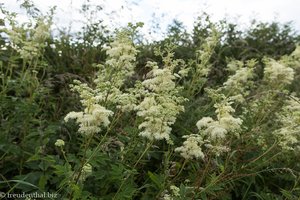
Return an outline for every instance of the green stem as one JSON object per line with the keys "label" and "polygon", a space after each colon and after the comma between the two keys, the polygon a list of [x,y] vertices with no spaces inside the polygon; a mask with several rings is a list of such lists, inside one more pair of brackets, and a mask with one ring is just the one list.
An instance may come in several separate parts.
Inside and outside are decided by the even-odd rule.
{"label": "green stem", "polygon": [[173,181],[174,183],[176,179],[177,180],[179,176],[182,172],[185,166],[188,161],[189,160],[185,159],[183,164],[182,165],[180,170],[174,178]]}
{"label": "green stem", "polygon": [[[138,164],[140,161],[144,156],[149,149],[152,145],[153,143],[153,139],[151,142],[147,144],[147,146],[141,155],[135,163],[133,167],[135,170],[135,168]],[[121,190],[123,186],[127,180],[130,176],[132,174],[128,174],[122,182],[116,193],[113,198],[113,200],[115,200],[117,196]]]}

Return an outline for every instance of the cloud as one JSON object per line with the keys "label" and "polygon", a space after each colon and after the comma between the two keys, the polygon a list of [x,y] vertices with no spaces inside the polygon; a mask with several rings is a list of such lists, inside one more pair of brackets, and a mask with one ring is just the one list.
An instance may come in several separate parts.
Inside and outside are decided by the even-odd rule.
{"label": "cloud", "polygon": [[[90,0],[90,4],[103,6],[104,10],[99,14],[94,16],[93,20],[100,19],[104,20],[105,24],[112,27],[123,26],[130,22],[145,22],[145,26],[142,33],[148,34],[151,28],[157,25],[164,30],[175,18],[182,22],[191,31],[196,17],[203,11],[211,14],[212,20],[216,21],[224,18],[224,17],[242,24],[247,24],[251,18],[257,18],[258,20],[269,21],[276,19],[281,22],[294,21],[295,29],[300,30],[300,18],[298,17],[298,9],[300,6],[300,1],[296,0],[253,0],[249,1],[241,0]],[[78,13],[84,1],[80,0],[53,0],[49,1],[39,0],[33,0],[37,7],[44,11],[48,10],[50,6],[57,5],[57,14],[55,19],[61,26],[68,26],[72,20],[78,21],[84,18]],[[2,0],[5,7],[9,10],[20,13],[23,19],[25,15],[20,10],[16,1],[8,0]],[[153,37],[159,37],[157,35]]]}

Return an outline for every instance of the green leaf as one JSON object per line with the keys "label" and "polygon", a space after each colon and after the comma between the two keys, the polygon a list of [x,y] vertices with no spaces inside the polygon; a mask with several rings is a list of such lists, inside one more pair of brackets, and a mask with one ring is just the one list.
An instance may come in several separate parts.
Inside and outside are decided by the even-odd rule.
{"label": "green leaf", "polygon": [[29,186],[33,187],[37,189],[40,189],[38,187],[28,182],[21,180],[10,180],[6,181],[0,181],[0,184],[3,183],[7,184],[9,182],[13,182],[17,183],[18,186],[20,184]]}
{"label": "green leaf", "polygon": [[162,189],[163,188],[163,184],[164,180],[162,176],[155,174],[149,171],[148,170],[148,174],[149,178],[153,181],[151,182],[154,182],[158,189]]}
{"label": "green leaf", "polygon": [[41,190],[44,191],[45,189],[45,185],[47,184],[48,176],[44,175],[42,175],[39,180],[39,181],[38,185]]}

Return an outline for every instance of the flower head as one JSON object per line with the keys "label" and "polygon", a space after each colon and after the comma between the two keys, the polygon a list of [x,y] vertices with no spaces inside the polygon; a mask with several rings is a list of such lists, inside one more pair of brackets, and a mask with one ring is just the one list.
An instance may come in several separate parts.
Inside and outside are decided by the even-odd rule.
{"label": "flower head", "polygon": [[180,153],[180,155],[186,159],[194,159],[192,158],[198,159],[202,159],[204,158],[204,154],[202,151],[201,145],[204,143],[202,138],[200,135],[192,134],[191,135],[185,136],[183,137],[188,139],[186,139],[186,140],[181,147],[177,147],[175,150],[175,151]]}
{"label": "flower head", "polygon": [[65,142],[63,140],[59,139],[55,142],[55,146],[60,147],[64,146],[65,144]]}
{"label": "flower head", "polygon": [[284,86],[289,84],[293,81],[294,77],[294,71],[293,69],[273,60],[272,60],[268,62],[264,70],[264,79],[270,83],[271,84],[273,84],[281,86],[281,85]]}

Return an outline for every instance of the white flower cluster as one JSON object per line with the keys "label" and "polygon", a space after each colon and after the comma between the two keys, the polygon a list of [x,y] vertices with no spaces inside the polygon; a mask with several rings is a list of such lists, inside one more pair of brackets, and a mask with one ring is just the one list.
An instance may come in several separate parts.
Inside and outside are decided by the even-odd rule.
{"label": "white flower cluster", "polygon": [[204,117],[198,121],[196,125],[199,130],[199,135],[192,134],[184,137],[186,140],[181,147],[176,148],[175,151],[180,152],[181,156],[182,156],[186,159],[190,159],[194,158],[196,159],[200,158],[204,159],[204,154],[202,148],[204,146],[209,149],[217,155],[225,151],[229,151],[227,147],[223,145],[226,136],[230,132],[238,136],[238,133],[241,127],[242,121],[240,118],[235,118],[231,115],[235,110],[229,105],[233,102],[229,102],[226,100],[224,100],[220,103],[216,103],[215,105],[217,117],[217,120],[214,120],[210,117]]}
{"label": "white flower cluster", "polygon": [[128,30],[124,30],[119,32],[114,40],[107,49],[106,54],[107,52],[108,58],[104,65],[98,65],[98,72],[97,77],[94,81],[96,85],[96,97],[99,101],[106,102],[110,102],[117,105],[117,107],[123,111],[129,111],[133,110],[136,103],[136,97],[133,90],[129,90],[128,92],[122,91],[120,89],[123,85],[125,81],[129,79],[133,75],[134,71],[137,51],[134,47],[129,35]]}
{"label": "white flower cluster", "polygon": [[231,106],[232,102],[229,102],[225,100],[220,103],[216,103],[215,105],[217,117],[216,121],[209,117],[204,117],[196,123],[197,127],[200,131],[201,135],[206,136],[211,141],[216,141],[220,139],[224,139],[225,138],[227,133],[230,132],[235,133],[237,136],[239,130],[242,123],[242,120],[239,118],[235,118],[230,114],[235,111]]}
{"label": "white flower cluster", "polygon": [[56,143],[55,141],[55,146],[60,147],[64,146],[65,144],[65,142],[63,140],[59,139],[57,139]]}
{"label": "white flower cluster", "polygon": [[279,145],[285,150],[294,150],[297,146],[300,147],[300,99],[296,97],[292,97],[291,99],[287,101],[281,113],[279,113],[279,118],[282,125],[282,127],[276,131],[274,132],[276,137],[279,141]]}
{"label": "white flower cluster", "polygon": [[[98,88],[101,88],[103,83],[109,84],[110,88],[114,87],[118,89],[123,85],[124,81],[134,73],[135,64],[137,51],[133,45],[130,39],[129,34],[125,29],[117,35],[114,41],[110,43],[110,46],[106,48],[108,57],[106,61],[104,66],[102,65],[98,65],[99,69],[97,79],[95,79],[95,83],[96,83]],[[108,86],[104,84],[105,88]]]}
{"label": "white flower cluster", "polygon": [[91,175],[93,171],[92,168],[92,166],[88,163],[86,163],[82,168],[81,173],[79,179],[80,181],[84,181],[87,177]]}
{"label": "white flower cluster", "polygon": [[212,66],[210,63],[211,56],[213,55],[214,51],[215,48],[219,41],[220,36],[216,29],[212,29],[212,33],[210,37],[206,38],[199,50],[196,51],[196,59],[194,63],[196,67],[192,69],[192,77],[190,82],[187,88],[187,90],[189,94],[187,95],[193,95],[199,91],[207,80],[207,77],[212,68]]}
{"label": "white flower cluster", "polygon": [[174,79],[176,78],[172,72],[169,68],[159,69],[156,63],[148,63],[148,66],[152,66],[152,71],[147,75],[152,77],[142,82],[145,91],[143,101],[135,108],[137,111],[137,115],[143,118],[144,122],[139,125],[139,129],[143,129],[140,135],[147,138],[151,140],[160,140],[165,139],[170,142],[171,125],[175,123],[176,117],[184,108],[181,104],[185,99],[179,96],[178,93],[179,91],[175,84]]}
{"label": "white flower cluster", "polygon": [[165,193],[162,199],[165,200],[173,200],[172,196],[170,194],[166,193]]}
{"label": "white flower cluster", "polygon": [[228,69],[231,71],[235,71],[235,74],[229,76],[228,80],[223,84],[224,86],[223,88],[231,95],[231,99],[240,102],[244,102],[244,97],[248,95],[249,91],[245,90],[253,84],[253,81],[249,81],[254,77],[254,67],[257,61],[253,60],[249,60],[246,64],[245,68],[244,66],[243,68],[243,63],[239,61],[232,61],[232,62],[228,64]]}
{"label": "white flower cluster", "polygon": [[297,45],[295,50],[292,52],[291,56],[292,56],[298,60],[300,57],[300,45]]}
{"label": "white flower cluster", "polygon": [[106,127],[110,124],[109,117],[113,115],[113,112],[100,105],[110,102],[117,104],[117,107],[124,111],[135,108],[136,97],[130,93],[123,93],[120,89],[126,79],[134,73],[134,66],[135,56],[137,52],[133,46],[132,42],[130,41],[128,33],[125,31],[119,33],[116,38],[107,49],[108,58],[105,65],[98,65],[98,72],[97,77],[94,81],[96,85],[95,90],[86,84],[79,81],[74,81],[75,85],[71,85],[73,91],[79,92],[82,104],[85,108],[83,112],[71,112],[65,117],[65,121],[74,118],[80,127],[78,131],[84,135],[88,135],[100,132],[102,127]]}
{"label": "white flower cluster", "polygon": [[204,154],[201,147],[204,143],[203,139],[200,135],[194,134],[190,134],[192,135],[184,136],[182,137],[187,139],[184,141],[182,146],[175,149],[175,152],[180,152],[180,154],[183,158],[188,159],[194,159],[192,158],[198,159],[202,159],[204,158]]}
{"label": "white flower cluster", "polygon": [[196,71],[197,75],[204,76],[205,78],[208,74],[210,70],[211,66],[209,63],[209,61],[212,55],[217,44],[218,44],[220,35],[219,34],[216,29],[213,29],[212,32],[211,36],[207,38],[206,39],[202,45],[201,48],[202,49],[197,51],[198,54],[199,62],[197,62],[196,67]]}
{"label": "white flower cluster", "polygon": [[[50,28],[51,24],[50,20],[47,20],[43,18],[39,18],[36,23],[35,28],[31,28],[25,29],[26,25],[24,24],[20,27],[18,27],[15,23],[11,22],[12,29],[6,29],[6,32],[9,36],[11,42],[11,46],[20,53],[20,56],[25,60],[29,61],[40,56],[42,52],[41,52],[44,48],[46,45],[46,40],[51,37],[50,36]],[[30,28],[30,23],[29,26]]]}
{"label": "white flower cluster", "polygon": [[177,186],[173,185],[171,185],[170,188],[170,193],[171,193],[170,195],[168,191],[165,191],[165,193],[162,199],[165,200],[173,200],[174,198],[177,199],[180,197],[180,190]]}
{"label": "white flower cluster", "polygon": [[300,45],[296,46],[296,48],[290,55],[284,56],[281,58],[281,62],[285,65],[294,69],[299,68],[300,66]]}
{"label": "white flower cluster", "polygon": [[230,114],[235,112],[235,111],[231,106],[232,102],[227,102],[229,101],[225,100],[220,103],[215,104],[216,111],[219,124],[223,128],[228,132],[234,132],[237,136],[238,134],[238,132],[241,127],[242,121],[240,118],[235,118]]}
{"label": "white flower cluster", "polygon": [[77,123],[78,123],[80,127],[78,131],[82,134],[84,135],[88,135],[97,133],[101,131],[101,126],[106,127],[110,124],[109,118],[113,113],[114,112],[108,110],[101,106],[97,104],[93,104],[95,105],[90,105],[89,107],[85,108],[84,112],[71,112],[66,116],[64,120],[67,121],[70,119],[75,119]]}
{"label": "white flower cluster", "polygon": [[77,92],[80,96],[81,100],[80,101],[84,107],[89,107],[91,105],[95,104],[100,101],[99,100],[96,96],[95,93],[96,92],[85,83],[82,83],[78,80],[74,80],[74,84],[72,84],[70,85],[71,89],[73,92]]}
{"label": "white flower cluster", "polygon": [[264,79],[271,85],[281,86],[285,86],[291,83],[294,79],[294,71],[291,67],[287,67],[284,65],[274,60],[271,60],[266,63],[266,66],[264,70]]}

